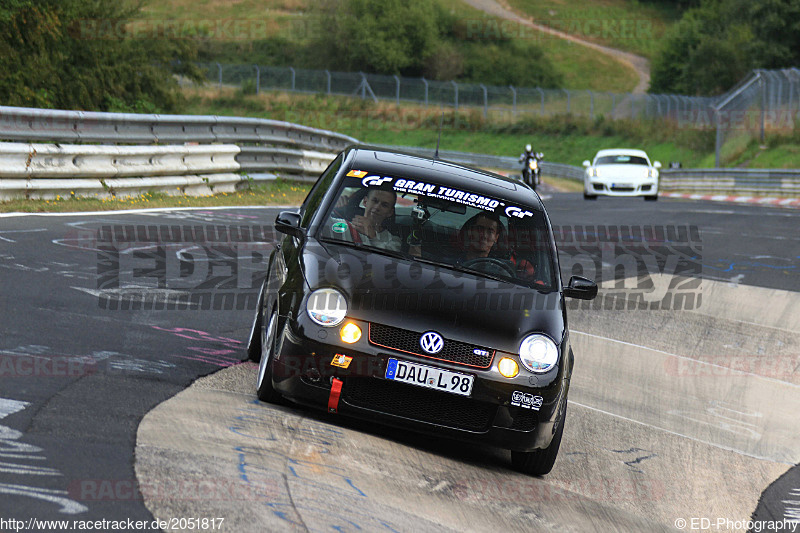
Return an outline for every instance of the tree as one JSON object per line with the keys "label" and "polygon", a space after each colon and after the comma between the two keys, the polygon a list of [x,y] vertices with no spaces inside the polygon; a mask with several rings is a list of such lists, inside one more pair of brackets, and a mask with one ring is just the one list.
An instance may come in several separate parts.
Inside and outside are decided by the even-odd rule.
{"label": "tree", "polygon": [[320,4],[317,49],[325,58],[325,63],[334,69],[394,74],[421,74],[426,59],[432,54],[439,42],[438,5],[432,0],[416,0],[409,2],[402,0],[344,0],[340,2],[329,2]]}
{"label": "tree", "polygon": [[192,59],[195,45],[189,40],[171,40],[152,34],[135,38],[129,34],[128,25],[142,7],[142,1],[124,0],[111,1],[79,0],[8,0],[0,10],[0,70],[9,74],[0,80],[0,98],[7,105],[97,110],[172,110],[177,102],[177,85],[172,75],[171,61]]}

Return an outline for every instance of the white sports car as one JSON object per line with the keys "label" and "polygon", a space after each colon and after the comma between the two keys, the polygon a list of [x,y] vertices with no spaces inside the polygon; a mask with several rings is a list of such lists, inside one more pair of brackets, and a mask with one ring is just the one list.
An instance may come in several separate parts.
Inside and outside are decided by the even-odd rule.
{"label": "white sports car", "polygon": [[660,162],[656,161],[651,164],[650,160],[644,151],[631,149],[608,149],[598,151],[591,163],[587,160],[582,163],[585,168],[584,179],[584,199],[595,200],[598,195],[617,196],[642,196],[647,200],[654,201],[658,199],[658,186]]}

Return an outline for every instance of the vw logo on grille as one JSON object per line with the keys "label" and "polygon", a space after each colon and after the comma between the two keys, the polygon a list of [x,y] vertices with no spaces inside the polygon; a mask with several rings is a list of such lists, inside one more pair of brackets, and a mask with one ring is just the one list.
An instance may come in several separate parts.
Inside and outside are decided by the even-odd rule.
{"label": "vw logo on grille", "polygon": [[442,350],[444,344],[443,339],[438,333],[431,331],[423,334],[420,340],[420,346],[426,353],[435,354]]}

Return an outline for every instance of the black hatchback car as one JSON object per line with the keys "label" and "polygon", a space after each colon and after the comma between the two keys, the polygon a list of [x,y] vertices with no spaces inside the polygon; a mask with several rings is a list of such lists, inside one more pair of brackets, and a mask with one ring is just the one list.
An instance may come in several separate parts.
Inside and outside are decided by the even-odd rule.
{"label": "black hatchback car", "polygon": [[447,437],[487,443],[511,450],[512,464],[523,472],[538,475],[549,473],[556,458],[564,426],[570,378],[574,359],[570,346],[564,297],[593,299],[598,291],[595,282],[575,276],[563,288],[560,277],[555,243],[547,214],[537,194],[520,181],[447,162],[357,145],[341,152],[320,177],[297,212],[281,212],[274,228],[284,236],[270,256],[248,347],[250,358],[260,362],[256,392],[262,401],[277,402],[284,398],[331,412]]}

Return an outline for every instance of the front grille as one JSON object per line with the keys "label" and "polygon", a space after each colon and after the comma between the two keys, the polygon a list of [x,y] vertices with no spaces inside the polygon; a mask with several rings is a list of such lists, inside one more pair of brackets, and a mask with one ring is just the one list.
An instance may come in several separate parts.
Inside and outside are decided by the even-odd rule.
{"label": "front grille", "polygon": [[636,189],[633,187],[625,187],[618,186],[614,187],[611,187],[611,190],[615,192],[632,192]]}
{"label": "front grille", "polygon": [[[369,327],[369,340],[372,344],[424,357],[452,362],[478,368],[490,368],[495,351],[487,348],[451,340],[444,338],[444,345],[441,351],[433,355],[423,353],[419,343],[422,334],[416,332],[375,323],[371,323]],[[486,353],[486,355],[475,354],[476,350]]]}
{"label": "front grille", "polygon": [[345,402],[351,405],[411,419],[469,431],[487,431],[498,406],[489,403],[476,401],[456,395],[430,390],[412,385],[374,378],[348,378],[343,386],[342,397]]}

